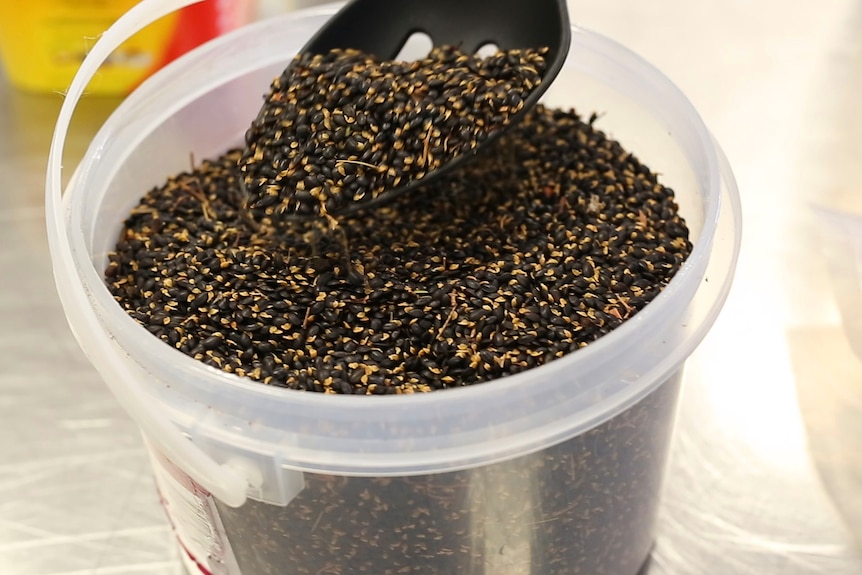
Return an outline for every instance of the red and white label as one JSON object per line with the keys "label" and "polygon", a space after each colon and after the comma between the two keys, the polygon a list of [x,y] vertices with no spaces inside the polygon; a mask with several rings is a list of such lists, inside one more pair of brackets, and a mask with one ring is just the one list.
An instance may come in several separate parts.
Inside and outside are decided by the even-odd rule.
{"label": "red and white label", "polygon": [[194,575],[241,575],[227,537],[212,495],[192,479],[189,475],[150,445],[148,445],[151,457],[156,483],[162,503],[178,541],[186,568]]}

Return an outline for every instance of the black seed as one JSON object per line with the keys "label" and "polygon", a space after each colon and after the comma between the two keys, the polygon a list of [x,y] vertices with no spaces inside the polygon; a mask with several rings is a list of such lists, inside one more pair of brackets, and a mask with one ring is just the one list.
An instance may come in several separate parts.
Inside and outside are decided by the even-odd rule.
{"label": "black seed", "polygon": [[206,350],[212,350],[214,349],[223,343],[223,338],[219,336],[214,335],[205,339],[200,343],[200,347]]}

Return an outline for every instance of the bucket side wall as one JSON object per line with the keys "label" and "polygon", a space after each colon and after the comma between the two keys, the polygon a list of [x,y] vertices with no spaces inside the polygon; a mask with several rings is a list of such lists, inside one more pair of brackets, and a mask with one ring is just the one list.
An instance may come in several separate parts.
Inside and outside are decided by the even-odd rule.
{"label": "bucket side wall", "polygon": [[397,573],[499,575],[635,574],[652,547],[654,524],[682,373],[676,374],[639,403],[594,429],[539,452],[500,463],[461,471],[420,476],[373,478],[305,473],[305,489],[285,508],[251,500],[236,509],[216,503],[241,572],[259,575],[332,573]]}

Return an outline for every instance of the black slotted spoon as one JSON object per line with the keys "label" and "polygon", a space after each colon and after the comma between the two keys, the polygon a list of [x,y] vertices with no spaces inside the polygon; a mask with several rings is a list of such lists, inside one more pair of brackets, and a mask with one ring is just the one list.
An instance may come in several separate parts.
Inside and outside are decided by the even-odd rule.
{"label": "black slotted spoon", "polygon": [[[570,46],[571,32],[566,0],[352,0],[342,7],[306,44],[299,53],[325,54],[335,49],[354,49],[384,59],[395,59],[409,39],[416,33],[426,33],[434,46],[453,45],[470,54],[491,43],[502,50],[548,47],[547,65],[540,84],[525,98],[523,107],[511,117],[508,125],[492,133],[482,142],[470,150],[454,157],[441,166],[421,177],[384,191],[366,201],[349,203],[337,215],[346,215],[386,201],[442,176],[480,153],[508,129],[515,125],[533,108],[561,70]],[[281,214],[286,219],[303,219],[308,216]]]}

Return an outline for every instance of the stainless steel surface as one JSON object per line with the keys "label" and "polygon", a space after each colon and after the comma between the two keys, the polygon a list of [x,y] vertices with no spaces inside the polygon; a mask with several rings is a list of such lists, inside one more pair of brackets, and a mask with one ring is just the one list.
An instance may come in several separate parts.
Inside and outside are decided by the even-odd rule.
{"label": "stainless steel surface", "polygon": [[[745,211],[744,245],[735,286],[721,318],[688,364],[657,543],[648,574],[775,575],[862,574],[862,420],[862,361],[853,355],[845,338],[810,210],[812,202],[861,211],[862,113],[857,104],[862,88],[862,4],[849,0],[810,2],[688,2],[663,0],[646,3],[571,2],[573,19],[623,42],[665,71],[692,100],[727,152],[739,182]],[[0,420],[0,573],[12,575],[179,574],[181,567],[154,490],[140,437],[74,343],[55,294],[43,223],[43,183],[49,139],[62,96],[17,94],[4,83],[0,87]],[[117,101],[93,98],[85,100],[75,122],[66,167],[73,167],[96,129]]]}

